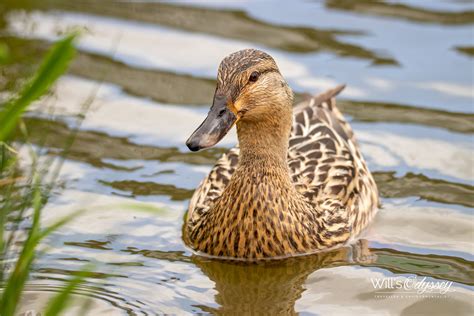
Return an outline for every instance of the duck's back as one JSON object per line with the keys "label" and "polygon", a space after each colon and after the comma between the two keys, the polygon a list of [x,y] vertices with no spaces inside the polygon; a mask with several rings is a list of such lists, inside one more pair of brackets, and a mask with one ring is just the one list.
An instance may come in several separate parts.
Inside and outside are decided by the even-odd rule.
{"label": "duck's back", "polygon": [[[353,235],[357,235],[368,223],[375,214],[378,204],[378,191],[375,183],[360,152],[352,130],[336,106],[335,97],[345,86],[339,86],[300,103],[294,107],[294,121],[289,142],[288,161],[291,176],[296,188],[305,198],[311,204],[317,207],[335,205],[343,207],[347,211]],[[193,226],[197,225],[204,214],[209,211],[214,202],[222,193],[229,182],[237,166],[239,159],[239,148],[235,147],[222,156],[206,178],[202,182],[196,190],[191,200],[189,207],[187,224],[191,231]]]}
{"label": "duck's back", "polygon": [[335,97],[345,86],[338,86],[295,106],[293,128],[290,136],[288,158],[290,173],[297,189],[312,205],[318,205],[332,203],[341,205],[347,210],[352,228],[352,235],[357,235],[368,223],[376,213],[379,201],[377,187],[361,153],[352,129],[336,106]]}

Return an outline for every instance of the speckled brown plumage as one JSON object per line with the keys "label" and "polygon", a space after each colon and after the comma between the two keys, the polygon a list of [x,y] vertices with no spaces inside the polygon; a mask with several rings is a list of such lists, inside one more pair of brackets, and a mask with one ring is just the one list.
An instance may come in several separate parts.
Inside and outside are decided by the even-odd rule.
{"label": "speckled brown plumage", "polygon": [[[352,130],[336,107],[335,97],[344,87],[339,86],[292,107],[292,92],[280,74],[275,62],[268,54],[254,50],[245,50],[233,54],[223,60],[219,68],[217,91],[221,90],[230,95],[228,105],[238,117],[237,126],[239,145],[220,158],[216,165],[196,190],[190,203],[185,230],[185,239],[194,249],[212,256],[246,259],[275,258],[309,253],[342,245],[366,227],[376,212],[378,203],[378,192],[374,181],[360,152]],[[251,71],[259,71],[260,80],[251,84],[247,80]]]}

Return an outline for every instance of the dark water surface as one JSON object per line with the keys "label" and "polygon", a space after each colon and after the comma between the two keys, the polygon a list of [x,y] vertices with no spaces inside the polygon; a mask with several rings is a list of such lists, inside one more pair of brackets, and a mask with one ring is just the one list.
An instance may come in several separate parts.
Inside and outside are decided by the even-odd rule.
{"label": "dark water surface", "polygon": [[[61,185],[44,212],[44,226],[80,208],[88,212],[45,241],[46,252],[36,264],[20,311],[40,310],[47,299],[88,262],[94,263],[96,272],[80,288],[73,312],[79,310],[86,297],[91,297],[90,315],[135,315],[206,313],[227,314],[388,315],[473,315],[473,247],[473,154],[474,108],[473,104],[474,6],[471,1],[315,1],[175,3],[66,0],[19,1],[3,0],[0,4],[0,41],[8,44],[13,59],[0,70],[0,91],[13,91],[35,67],[53,40],[74,27],[85,30],[78,44],[79,52],[68,74],[59,81],[53,93],[33,108],[25,121],[33,146],[45,146],[49,155],[61,154],[86,99],[96,96],[61,172]],[[338,101],[341,109],[351,121],[381,192],[383,208],[361,240],[352,246],[313,256],[250,266],[195,257],[184,245],[181,238],[182,219],[194,189],[223,152],[237,142],[233,132],[216,149],[190,154],[183,142],[205,116],[214,91],[216,70],[221,58],[234,51],[250,47],[262,49],[272,54],[299,98],[345,82],[348,86]],[[418,280],[452,282],[451,291],[445,295],[408,293],[394,288],[381,296],[371,280],[401,276]],[[160,212],[144,213],[135,206],[147,204],[160,208]]]}

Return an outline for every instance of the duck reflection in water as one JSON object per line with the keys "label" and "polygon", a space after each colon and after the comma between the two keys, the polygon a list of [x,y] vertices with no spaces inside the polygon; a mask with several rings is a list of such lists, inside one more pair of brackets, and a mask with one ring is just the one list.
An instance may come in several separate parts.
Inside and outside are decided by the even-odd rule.
{"label": "duck reflection in water", "polygon": [[193,256],[192,260],[215,284],[216,295],[215,300],[220,306],[216,308],[201,305],[197,306],[204,312],[215,314],[256,315],[296,315],[295,303],[301,296],[304,290],[304,283],[310,274],[319,269],[340,266],[346,266],[353,263],[358,264],[369,264],[375,262],[376,256],[369,251],[367,239],[360,239],[353,245],[310,255],[279,260],[264,261],[251,264],[243,262],[229,261],[210,259],[200,256]]}

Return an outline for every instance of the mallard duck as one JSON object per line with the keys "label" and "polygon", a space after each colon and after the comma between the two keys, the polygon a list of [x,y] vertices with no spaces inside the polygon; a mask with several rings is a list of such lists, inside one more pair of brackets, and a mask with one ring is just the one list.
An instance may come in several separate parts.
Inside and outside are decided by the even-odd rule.
{"label": "mallard duck", "polygon": [[363,230],[375,215],[378,205],[378,190],[358,147],[353,131],[336,106],[335,97],[345,86],[340,86],[311,98],[293,107],[293,93],[280,72],[273,58],[265,52],[253,49],[245,49],[225,57],[218,68],[217,85],[212,105],[207,117],[186,142],[189,149],[194,152],[217,144],[235,124],[237,128],[239,145],[222,156],[208,175],[197,188],[190,202],[184,229],[184,239],[196,252],[215,257],[248,260],[286,257],[307,254],[344,245]]}

